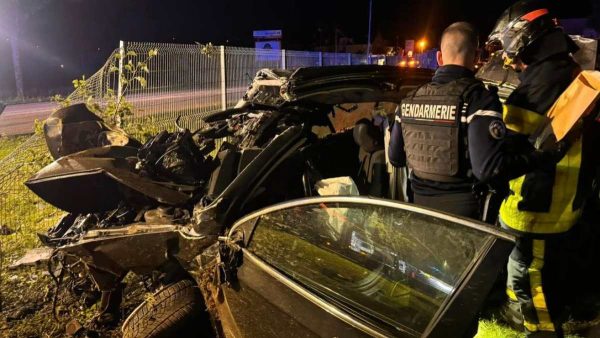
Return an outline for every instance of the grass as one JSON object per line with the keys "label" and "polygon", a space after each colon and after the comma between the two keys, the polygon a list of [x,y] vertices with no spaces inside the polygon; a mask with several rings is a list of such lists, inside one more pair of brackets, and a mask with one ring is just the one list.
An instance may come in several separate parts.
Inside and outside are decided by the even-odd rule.
{"label": "grass", "polygon": [[[44,273],[44,268],[26,268],[15,270],[10,270],[6,267],[29,249],[41,246],[36,233],[47,229],[62,213],[58,210],[43,202],[27,189],[23,182],[49,161],[47,153],[41,145],[42,141],[38,142],[14,155],[17,161],[1,161],[32,136],[20,136],[18,137],[0,137],[0,158],[2,173],[0,177],[0,226],[5,226],[16,232],[9,235],[0,235],[0,336],[40,336],[44,333],[53,336],[55,332],[60,331],[52,321],[52,316],[43,306],[49,302],[48,294],[52,286],[50,277]],[[33,312],[28,314],[26,321],[11,321],[9,317],[22,309]]]}
{"label": "grass", "polygon": [[516,331],[511,328],[493,320],[480,320],[479,325],[478,332],[475,338],[518,338],[525,337],[524,333]]}
{"label": "grass", "polygon": [[[478,332],[475,338],[525,338],[525,333],[516,331],[509,327],[505,325],[494,320],[480,320],[479,325]],[[565,338],[581,338],[581,336],[574,334],[567,334]]]}
{"label": "grass", "polygon": [[16,148],[30,137],[30,135],[25,135],[23,136],[0,136],[0,160],[4,159],[7,155],[13,152]]}
{"label": "grass", "polygon": [[[0,225],[7,227],[16,232],[7,236],[3,236],[1,245],[2,255],[1,259],[4,264],[20,255],[25,251],[40,245],[36,233],[45,230],[59,219],[63,212],[47,204],[29,190],[24,184],[27,179],[51,161],[50,157],[46,149],[44,141],[40,138],[34,142],[28,142],[27,147],[21,147],[11,161],[0,161]],[[12,152],[19,144],[29,138],[0,138],[0,154]]]}

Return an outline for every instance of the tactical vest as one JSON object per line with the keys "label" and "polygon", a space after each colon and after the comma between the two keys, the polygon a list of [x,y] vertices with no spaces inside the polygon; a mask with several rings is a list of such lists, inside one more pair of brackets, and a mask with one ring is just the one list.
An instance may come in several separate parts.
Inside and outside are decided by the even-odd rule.
{"label": "tactical vest", "polygon": [[438,182],[460,182],[471,176],[471,168],[468,152],[466,128],[467,124],[468,96],[476,88],[484,86],[482,82],[474,78],[463,78],[444,84],[430,83],[420,87],[404,99],[401,104],[400,113],[407,163],[417,177]]}

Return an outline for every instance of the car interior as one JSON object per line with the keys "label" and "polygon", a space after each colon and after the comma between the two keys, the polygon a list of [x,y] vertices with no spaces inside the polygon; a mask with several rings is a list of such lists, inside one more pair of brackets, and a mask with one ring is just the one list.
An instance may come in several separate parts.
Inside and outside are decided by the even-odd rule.
{"label": "car interior", "polygon": [[[366,102],[359,103],[331,105],[327,107],[320,107],[319,112],[303,120],[290,118],[290,114],[281,114],[274,129],[282,130],[281,125],[290,125],[304,124],[305,144],[275,168],[261,184],[240,215],[276,203],[304,197],[319,196],[314,185],[321,180],[339,177],[350,177],[361,195],[383,198],[390,198],[390,171],[386,160],[384,136],[386,127],[383,121],[392,117],[398,104],[390,103]],[[264,148],[269,142],[256,142],[249,147],[234,145],[226,141],[221,146],[216,156],[218,164],[209,181],[207,195],[215,199],[246,167]],[[266,139],[256,133],[256,139]],[[327,109],[330,114],[324,114],[323,109]]]}

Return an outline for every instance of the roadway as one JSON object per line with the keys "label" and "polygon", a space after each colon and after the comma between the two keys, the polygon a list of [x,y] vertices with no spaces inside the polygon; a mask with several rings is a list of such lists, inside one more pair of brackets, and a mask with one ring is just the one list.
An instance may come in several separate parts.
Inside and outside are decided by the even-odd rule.
{"label": "roadway", "polygon": [[[163,93],[158,92],[156,93],[149,92],[140,95],[132,94],[127,97],[128,101],[132,103],[135,108],[135,116],[142,116],[170,112],[212,111],[221,109],[221,93],[219,89],[207,90],[183,91]],[[41,102],[37,103],[18,104],[6,106],[4,110],[0,115],[0,135],[15,135],[28,134],[33,132],[34,124],[35,119],[44,120],[57,108],[57,104],[53,102]],[[242,97],[247,87],[236,87],[227,89],[227,95],[230,104]]]}

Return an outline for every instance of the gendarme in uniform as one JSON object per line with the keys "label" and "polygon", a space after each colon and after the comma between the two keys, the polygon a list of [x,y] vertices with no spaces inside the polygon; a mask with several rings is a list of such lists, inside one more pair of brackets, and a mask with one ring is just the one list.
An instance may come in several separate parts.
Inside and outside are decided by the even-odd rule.
{"label": "gendarme in uniform", "polygon": [[498,155],[505,130],[502,120],[502,106],[496,94],[488,91],[482,82],[476,79],[472,71],[464,67],[456,65],[448,65],[438,68],[431,82],[419,88],[407,96],[401,103],[392,132],[390,144],[390,162],[397,167],[407,165],[412,171],[410,180],[416,203],[453,213],[479,219],[479,204],[472,192],[473,186],[478,180],[485,180],[491,177],[499,164]]}

